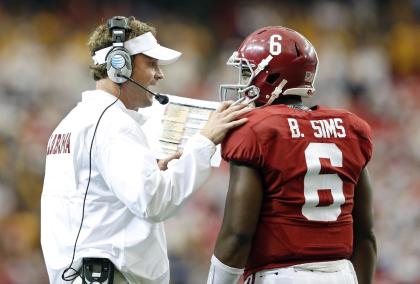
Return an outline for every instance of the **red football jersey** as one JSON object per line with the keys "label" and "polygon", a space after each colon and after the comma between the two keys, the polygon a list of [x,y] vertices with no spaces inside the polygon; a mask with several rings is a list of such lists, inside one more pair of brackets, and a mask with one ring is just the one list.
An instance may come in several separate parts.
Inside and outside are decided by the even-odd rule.
{"label": "red football jersey", "polygon": [[222,147],[222,157],[228,161],[238,161],[255,166],[259,169],[264,185],[263,199],[259,219],[245,271],[245,277],[257,271],[310,262],[342,259],[351,257],[353,244],[352,215],[354,190],[361,172],[371,158],[372,152],[371,132],[367,123],[348,111],[315,106],[309,111],[291,108],[285,105],[274,105],[254,110],[247,115],[249,122],[231,132],[224,141]]}

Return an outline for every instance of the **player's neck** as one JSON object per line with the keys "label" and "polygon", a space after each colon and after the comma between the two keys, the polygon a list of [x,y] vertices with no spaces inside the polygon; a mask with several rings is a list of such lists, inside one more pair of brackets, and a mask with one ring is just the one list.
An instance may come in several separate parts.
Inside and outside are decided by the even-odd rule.
{"label": "player's neck", "polygon": [[303,106],[303,104],[302,100],[300,96],[293,95],[289,95],[287,96],[281,96],[277,99],[276,99],[275,103],[277,104],[292,105],[299,106]]}
{"label": "player's neck", "polygon": [[280,96],[279,98],[275,100],[275,104],[282,104],[287,106],[290,108],[299,109],[305,111],[311,111],[311,109],[303,104],[302,99],[300,96],[293,95],[290,95],[286,96]]}

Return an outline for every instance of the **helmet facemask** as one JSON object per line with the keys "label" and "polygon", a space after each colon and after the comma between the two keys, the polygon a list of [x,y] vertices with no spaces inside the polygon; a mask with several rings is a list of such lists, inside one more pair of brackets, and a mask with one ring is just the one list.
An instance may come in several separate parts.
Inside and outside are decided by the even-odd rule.
{"label": "helmet facemask", "polygon": [[236,84],[220,84],[219,95],[221,101],[231,100],[235,100],[242,101],[246,100],[246,103],[249,104],[256,100],[259,96],[260,92],[259,88],[251,84],[256,75],[254,69],[255,65],[249,62],[249,60],[245,58],[238,58],[238,53],[236,50],[229,59],[226,64],[226,65],[234,67],[238,69],[238,80]]}

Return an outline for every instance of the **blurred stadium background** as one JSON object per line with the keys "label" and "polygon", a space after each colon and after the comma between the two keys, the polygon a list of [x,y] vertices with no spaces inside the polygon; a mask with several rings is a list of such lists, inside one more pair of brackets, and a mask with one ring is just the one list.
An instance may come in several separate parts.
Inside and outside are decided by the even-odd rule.
{"label": "blurred stadium background", "polygon": [[[317,96],[308,103],[348,108],[368,121],[373,128],[375,149],[370,169],[374,187],[375,223],[378,245],[378,261],[375,283],[420,283],[420,116],[420,0],[383,1],[377,0],[325,1],[231,1],[223,0],[183,1],[157,0],[153,1],[13,0],[0,0],[0,284],[39,284],[48,283],[39,242],[39,203],[43,180],[46,145],[49,135],[62,116],[70,110],[80,98],[81,91],[95,88],[87,67],[91,62],[86,45],[88,37],[98,23],[113,15],[132,15],[157,27],[159,41],[184,53],[183,57],[175,64],[164,68],[166,79],[159,84],[157,90],[177,95],[210,100],[218,100],[218,85],[223,82],[233,82],[234,76],[224,63],[244,37],[257,28],[268,25],[286,25],[307,36],[317,48],[320,61],[320,68],[316,82]],[[213,173],[207,185],[195,195],[177,215],[166,223],[171,267],[172,283],[205,283],[210,258],[222,216],[229,172],[225,163]]]}

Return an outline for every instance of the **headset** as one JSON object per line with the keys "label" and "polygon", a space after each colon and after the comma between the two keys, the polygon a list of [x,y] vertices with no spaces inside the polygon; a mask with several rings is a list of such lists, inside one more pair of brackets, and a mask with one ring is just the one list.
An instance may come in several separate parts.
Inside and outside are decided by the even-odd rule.
{"label": "headset", "polygon": [[112,34],[113,47],[108,53],[105,58],[106,62],[106,66],[108,78],[114,82],[120,84],[126,82],[129,77],[130,79],[132,72],[132,66],[131,57],[128,51],[124,47],[126,32],[132,31],[128,24],[128,18],[121,16],[114,16],[113,18],[109,19],[107,23],[108,29]]}
{"label": "headset", "polygon": [[132,70],[132,66],[131,57],[128,51],[124,47],[125,38],[126,32],[132,31],[128,24],[128,18],[121,16],[115,16],[107,21],[107,25],[109,30],[112,34],[113,48],[108,53],[105,58],[108,78],[116,83],[121,84],[128,80],[149,93],[162,105],[167,104],[169,100],[168,96],[153,92],[131,78]]}

